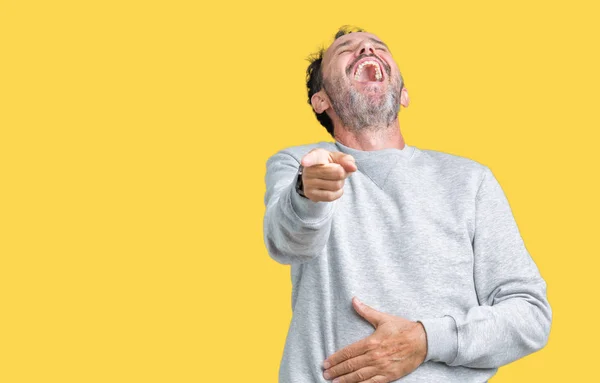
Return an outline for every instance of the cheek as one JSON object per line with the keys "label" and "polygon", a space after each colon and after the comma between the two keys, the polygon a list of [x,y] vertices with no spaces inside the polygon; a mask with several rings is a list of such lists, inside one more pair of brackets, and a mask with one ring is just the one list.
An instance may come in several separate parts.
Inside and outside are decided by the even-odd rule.
{"label": "cheek", "polygon": [[335,66],[337,72],[341,74],[346,75],[346,71],[351,63],[350,60],[344,59],[339,59]]}
{"label": "cheek", "polygon": [[392,74],[397,74],[399,73],[399,69],[396,64],[394,60],[390,57],[386,55],[387,56],[382,56],[385,62],[388,66]]}

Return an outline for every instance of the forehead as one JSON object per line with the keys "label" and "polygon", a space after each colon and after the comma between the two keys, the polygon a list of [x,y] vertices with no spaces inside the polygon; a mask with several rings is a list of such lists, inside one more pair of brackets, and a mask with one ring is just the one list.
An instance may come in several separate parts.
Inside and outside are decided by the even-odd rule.
{"label": "forehead", "polygon": [[341,45],[345,45],[358,42],[367,39],[373,39],[379,41],[381,41],[377,36],[371,33],[365,32],[353,32],[342,36],[337,39],[329,46],[325,52],[323,60],[326,61],[330,59],[331,54],[335,51],[337,47]]}

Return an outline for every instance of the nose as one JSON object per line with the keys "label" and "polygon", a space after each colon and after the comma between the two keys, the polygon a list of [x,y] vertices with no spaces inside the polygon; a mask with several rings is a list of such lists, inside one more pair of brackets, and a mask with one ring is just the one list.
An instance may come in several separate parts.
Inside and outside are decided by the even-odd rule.
{"label": "nose", "polygon": [[361,55],[365,54],[368,55],[376,53],[373,47],[373,42],[372,44],[369,40],[365,40],[359,45],[359,49],[358,54]]}

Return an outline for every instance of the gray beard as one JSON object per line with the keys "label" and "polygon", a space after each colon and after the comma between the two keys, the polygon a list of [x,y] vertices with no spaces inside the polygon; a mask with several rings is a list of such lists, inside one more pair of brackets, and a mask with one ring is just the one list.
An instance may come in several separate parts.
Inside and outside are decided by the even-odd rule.
{"label": "gray beard", "polygon": [[355,132],[366,130],[378,130],[390,126],[397,117],[400,107],[400,97],[402,86],[402,78],[397,78],[387,90],[386,94],[375,97],[363,94],[343,83],[342,78],[336,77],[330,82],[324,81],[323,86],[331,102],[333,110],[335,111],[344,126]]}

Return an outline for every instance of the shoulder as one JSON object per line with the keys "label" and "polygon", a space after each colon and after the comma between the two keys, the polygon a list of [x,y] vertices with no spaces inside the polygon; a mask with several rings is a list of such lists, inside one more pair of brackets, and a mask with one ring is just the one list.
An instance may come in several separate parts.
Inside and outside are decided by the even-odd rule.
{"label": "shoulder", "polygon": [[483,171],[487,166],[478,161],[468,157],[442,151],[430,149],[419,149],[424,160],[434,165],[452,168],[460,168],[467,170]]}
{"label": "shoulder", "polygon": [[420,156],[418,156],[418,162],[429,170],[435,173],[440,177],[454,183],[466,183],[471,187],[477,188],[486,175],[491,172],[488,166],[478,161],[468,157],[443,151],[428,149],[418,149],[420,152]]}
{"label": "shoulder", "polygon": [[306,144],[286,147],[279,150],[275,153],[270,156],[269,160],[284,158],[292,158],[299,163],[304,156],[313,149],[318,148],[322,148],[331,151],[337,151],[336,145],[332,142],[324,141],[319,142]]}

